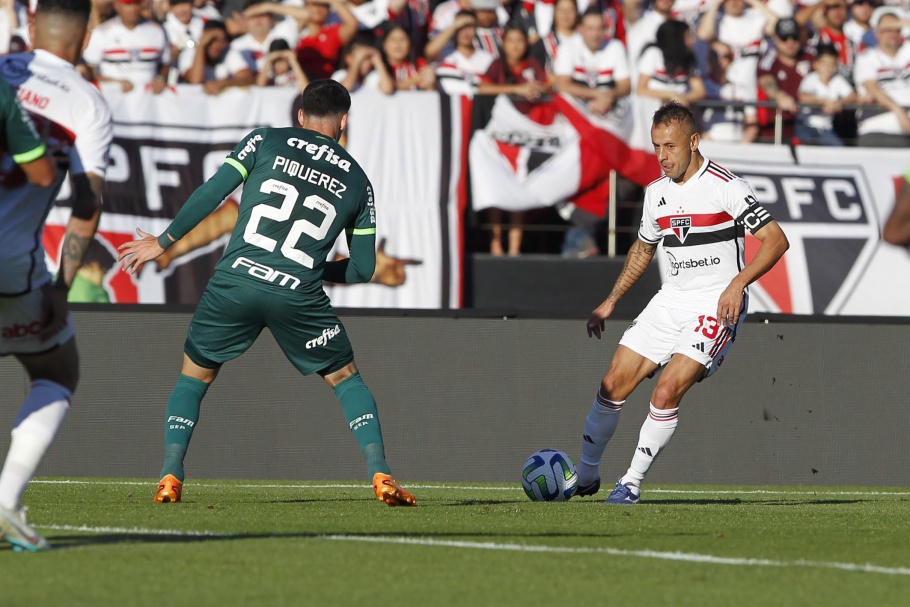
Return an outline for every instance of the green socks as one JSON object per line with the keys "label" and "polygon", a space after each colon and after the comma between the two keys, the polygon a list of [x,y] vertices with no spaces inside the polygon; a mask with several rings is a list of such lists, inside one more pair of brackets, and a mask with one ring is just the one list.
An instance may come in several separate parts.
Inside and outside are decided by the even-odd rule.
{"label": "green socks", "polygon": [[167,403],[166,412],[165,437],[165,456],[161,477],[172,473],[181,483],[184,479],[184,470],[183,461],[194,429],[199,417],[201,402],[210,384],[197,379],[181,374]]}
{"label": "green socks", "polygon": [[383,441],[375,399],[361,378],[360,374],[357,372],[334,387],[335,394],[341,402],[345,417],[366,460],[370,481],[375,473],[391,474],[385,459]]}

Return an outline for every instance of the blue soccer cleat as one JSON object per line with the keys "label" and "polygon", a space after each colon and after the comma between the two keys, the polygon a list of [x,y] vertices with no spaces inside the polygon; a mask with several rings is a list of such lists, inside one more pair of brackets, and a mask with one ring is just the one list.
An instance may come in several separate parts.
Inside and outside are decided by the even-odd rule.
{"label": "blue soccer cleat", "polygon": [[49,550],[51,545],[26,522],[23,510],[11,510],[0,507],[0,538],[11,544],[16,551],[22,551],[35,552]]}
{"label": "blue soccer cleat", "polygon": [[630,483],[622,484],[622,478],[620,478],[614,489],[605,501],[605,503],[612,504],[626,504],[630,505],[639,503],[640,499],[638,494],[633,491],[634,486]]}

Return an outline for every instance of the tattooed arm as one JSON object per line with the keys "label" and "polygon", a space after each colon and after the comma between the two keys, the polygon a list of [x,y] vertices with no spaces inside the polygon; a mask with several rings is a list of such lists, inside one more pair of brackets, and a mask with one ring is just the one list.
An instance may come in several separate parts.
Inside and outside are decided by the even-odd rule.
{"label": "tattooed arm", "polygon": [[56,283],[47,287],[43,303],[43,325],[40,338],[45,341],[61,330],[65,325],[68,312],[67,295],[77,270],[81,267],[86,252],[96,233],[101,213],[101,199],[102,177],[92,173],[70,174],[74,193],[72,214],[66,228],[60,258],[60,263]]}
{"label": "tattooed arm", "polygon": [[638,238],[630,249],[621,272],[610,294],[592,313],[587,323],[587,329],[589,337],[593,336],[600,339],[605,328],[605,321],[613,312],[616,304],[643,274],[653,258],[658,245],[648,244]]}

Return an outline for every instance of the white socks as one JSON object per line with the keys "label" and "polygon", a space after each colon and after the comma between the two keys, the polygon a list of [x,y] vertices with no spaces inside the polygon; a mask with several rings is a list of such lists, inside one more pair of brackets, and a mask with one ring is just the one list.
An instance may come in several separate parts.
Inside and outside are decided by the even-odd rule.
{"label": "white socks", "polygon": [[599,391],[587,416],[583,434],[582,453],[581,459],[577,467],[579,478],[578,482],[579,486],[588,485],[599,477],[598,469],[606,446],[616,430],[624,401],[611,401],[603,397]]}
{"label": "white socks", "polygon": [[21,498],[41,459],[51,444],[64,418],[73,394],[64,387],[49,380],[37,380],[32,383],[30,391],[18,414],[11,434],[12,438],[10,448],[0,476],[0,507],[15,510],[20,508]]}
{"label": "white socks", "polygon": [[668,444],[674,433],[678,422],[678,408],[660,410],[651,405],[649,414],[641,428],[639,441],[629,469],[619,482],[623,484],[630,484],[638,488],[653,462],[657,457],[662,449]]}

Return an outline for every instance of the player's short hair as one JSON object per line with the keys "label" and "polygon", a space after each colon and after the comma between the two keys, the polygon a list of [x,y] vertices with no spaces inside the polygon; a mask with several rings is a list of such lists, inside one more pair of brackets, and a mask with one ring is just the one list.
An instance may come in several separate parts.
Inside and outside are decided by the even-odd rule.
{"label": "player's short hair", "polygon": [[81,17],[87,22],[92,10],[92,0],[38,0],[35,15],[52,14],[64,16]]}
{"label": "player's short hair", "polygon": [[330,79],[318,79],[310,82],[301,95],[301,108],[306,116],[318,118],[323,117],[340,116],[349,112],[351,102],[350,94],[346,88],[338,82]]}
{"label": "player's short hair", "polygon": [[653,117],[652,124],[652,128],[676,122],[687,130],[689,135],[696,133],[698,130],[696,119],[690,108],[676,101],[670,101],[657,110]]}

